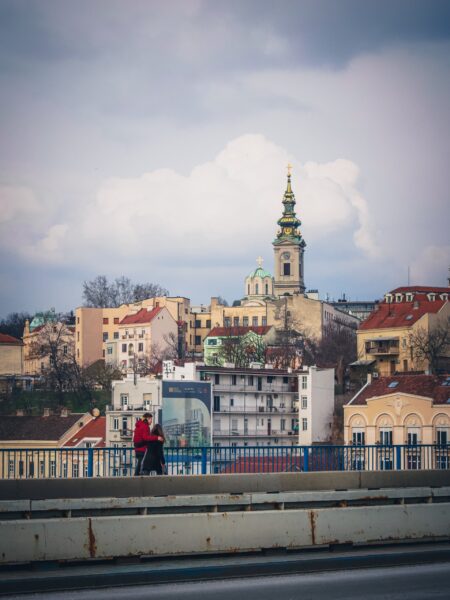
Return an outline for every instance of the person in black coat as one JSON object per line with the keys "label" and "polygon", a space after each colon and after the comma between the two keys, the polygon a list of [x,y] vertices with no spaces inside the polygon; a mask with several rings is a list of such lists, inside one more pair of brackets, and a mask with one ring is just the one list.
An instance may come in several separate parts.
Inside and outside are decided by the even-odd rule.
{"label": "person in black coat", "polygon": [[164,433],[161,425],[157,424],[152,429],[151,434],[158,437],[161,441],[156,441],[148,442],[146,451],[142,462],[141,473],[143,475],[148,475],[155,472],[159,475],[163,474],[165,470],[165,459],[163,447],[165,439]]}

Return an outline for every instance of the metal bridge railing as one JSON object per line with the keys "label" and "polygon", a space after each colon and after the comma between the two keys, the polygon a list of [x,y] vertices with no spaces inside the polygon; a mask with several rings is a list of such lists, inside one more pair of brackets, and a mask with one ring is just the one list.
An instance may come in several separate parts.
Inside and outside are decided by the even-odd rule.
{"label": "metal bridge railing", "polygon": [[[450,445],[421,445],[367,446],[358,445],[338,446],[326,445],[304,446],[249,446],[181,448],[164,448],[168,475],[239,473],[299,472],[318,471],[368,471],[450,469]],[[60,448],[56,449],[0,449],[0,479],[115,477],[133,476],[136,460],[133,448]]]}

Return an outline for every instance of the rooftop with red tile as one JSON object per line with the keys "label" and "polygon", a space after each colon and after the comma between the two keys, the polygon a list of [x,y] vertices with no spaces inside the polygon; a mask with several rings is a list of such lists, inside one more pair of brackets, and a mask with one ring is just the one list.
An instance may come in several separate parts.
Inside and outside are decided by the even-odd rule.
{"label": "rooftop with red tile", "polygon": [[432,301],[428,300],[427,295],[423,293],[416,293],[412,302],[393,302],[389,303],[385,301],[378,304],[376,308],[359,327],[360,330],[376,329],[396,327],[409,327],[419,320],[422,316],[428,313],[438,313],[447,301],[439,299]]}
{"label": "rooftop with red tile", "polygon": [[10,345],[13,344],[18,345],[22,345],[23,342],[19,339],[9,335],[8,334],[0,333],[0,344],[6,344]]}
{"label": "rooftop with red tile", "polygon": [[143,308],[134,314],[127,315],[120,321],[120,325],[126,324],[127,325],[150,323],[154,318],[162,309],[161,307],[156,307],[149,311],[145,308]]}
{"label": "rooftop with red tile", "polygon": [[85,438],[93,439],[100,438],[100,441],[95,444],[94,447],[105,447],[106,427],[106,417],[98,417],[91,420],[77,431],[64,445],[64,447],[74,447],[80,444]]}
{"label": "rooftop with red tile", "polygon": [[400,374],[388,377],[379,377],[366,386],[350,401],[349,405],[365,405],[369,399],[387,395],[394,395],[400,393],[409,394],[433,399],[433,404],[446,404],[450,398],[450,379],[449,375],[443,375],[439,376],[419,374]]}

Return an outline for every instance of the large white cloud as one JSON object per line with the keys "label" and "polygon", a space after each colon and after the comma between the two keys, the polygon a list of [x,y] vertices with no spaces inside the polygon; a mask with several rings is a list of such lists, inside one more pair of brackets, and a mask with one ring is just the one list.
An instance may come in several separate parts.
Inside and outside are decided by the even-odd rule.
{"label": "large white cloud", "polygon": [[158,169],[134,178],[112,178],[103,182],[93,201],[80,206],[68,222],[52,222],[30,243],[18,250],[30,260],[42,263],[55,262],[91,265],[95,259],[98,272],[107,271],[115,260],[125,265],[127,261],[172,265],[180,262],[184,265],[217,262],[233,264],[242,256],[271,253],[270,243],[274,237],[282,208],[281,202],[286,183],[285,176],[287,162],[293,164],[293,184],[297,199],[297,212],[303,223],[303,232],[307,242],[314,244],[334,236],[337,241],[344,236],[354,240],[354,246],[369,258],[375,256],[378,250],[370,229],[370,214],[366,203],[357,188],[359,169],[352,161],[340,159],[324,164],[313,162],[302,164],[285,149],[271,142],[261,135],[244,135],[233,140],[212,160],[196,166],[186,177],[170,169]]}

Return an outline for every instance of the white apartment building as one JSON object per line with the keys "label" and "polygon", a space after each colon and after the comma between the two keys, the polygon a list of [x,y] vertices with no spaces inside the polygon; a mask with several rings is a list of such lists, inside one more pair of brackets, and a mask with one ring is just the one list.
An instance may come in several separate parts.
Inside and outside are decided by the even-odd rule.
{"label": "white apartment building", "polygon": [[299,430],[298,443],[301,445],[310,445],[314,443],[323,443],[329,441],[331,432],[334,408],[334,369],[330,368],[324,369],[313,366],[298,372],[299,401]]}
{"label": "white apartment building", "polygon": [[136,421],[146,412],[153,413],[153,424],[158,422],[161,405],[161,392],[162,384],[161,380],[130,375],[125,379],[112,382],[112,405],[108,406],[106,412],[106,447],[133,447],[132,439]]}
{"label": "white apartment building", "polygon": [[255,446],[280,446],[307,445],[328,440],[331,432],[331,426],[334,407],[334,369],[322,369],[314,367],[298,371],[281,370],[261,367],[257,365],[253,368],[211,367],[200,364],[189,363],[182,367],[178,367],[168,360],[163,366],[163,379],[211,381],[213,388],[213,442],[216,447]]}
{"label": "white apartment building", "polygon": [[107,342],[105,359],[108,364],[115,364],[125,372],[136,370],[140,366],[148,365],[154,358],[154,354],[162,352],[173,343],[177,343],[178,335],[178,329],[177,324],[167,308],[157,306],[153,308],[143,308],[136,313],[125,316],[118,325],[118,332],[117,339]]}

